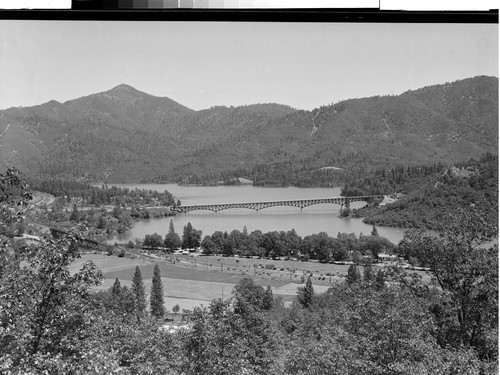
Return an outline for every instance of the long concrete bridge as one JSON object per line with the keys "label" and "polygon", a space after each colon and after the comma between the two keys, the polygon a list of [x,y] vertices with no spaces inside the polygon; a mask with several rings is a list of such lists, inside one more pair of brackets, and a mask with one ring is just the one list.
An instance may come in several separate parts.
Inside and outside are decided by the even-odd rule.
{"label": "long concrete bridge", "polygon": [[236,208],[244,208],[258,211],[266,208],[280,206],[288,206],[297,207],[301,209],[314,205],[327,203],[341,205],[341,210],[344,206],[348,209],[351,202],[366,201],[366,202],[378,199],[383,199],[384,195],[371,195],[369,196],[339,197],[328,198],[295,200],[279,201],[259,202],[215,204],[182,206],[172,207],[172,210],[182,213],[186,213],[190,211],[201,210],[207,210],[217,212],[224,210]]}

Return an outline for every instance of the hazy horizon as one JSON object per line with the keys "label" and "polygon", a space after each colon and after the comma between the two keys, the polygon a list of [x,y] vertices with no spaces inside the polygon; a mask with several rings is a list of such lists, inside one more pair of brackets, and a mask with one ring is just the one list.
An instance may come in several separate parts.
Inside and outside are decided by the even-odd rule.
{"label": "hazy horizon", "polygon": [[109,90],[121,84],[127,84],[140,91],[159,97],[167,97],[196,111],[216,106],[237,106],[264,103],[279,103],[306,111],[343,100],[381,95],[398,95],[409,90],[484,75],[498,77],[498,24],[451,24],[285,23],[225,22],[53,21],[1,21],[0,25],[0,50],[3,56],[1,63],[0,109],[38,105],[53,100],[63,102]]}

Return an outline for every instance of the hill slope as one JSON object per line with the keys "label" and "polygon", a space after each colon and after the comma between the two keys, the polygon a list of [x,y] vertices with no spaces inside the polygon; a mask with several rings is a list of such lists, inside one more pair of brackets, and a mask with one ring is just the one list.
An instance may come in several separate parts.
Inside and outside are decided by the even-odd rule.
{"label": "hill slope", "polygon": [[478,160],[472,159],[446,168],[438,165],[423,168],[395,169],[383,176],[379,175],[352,182],[349,189],[344,189],[345,194],[350,195],[354,193],[371,194],[376,193],[387,194],[398,191],[403,192],[397,201],[383,206],[365,208],[357,211],[357,215],[365,216],[364,222],[375,225],[424,228],[438,230],[446,221],[446,216],[458,210],[473,207],[484,215],[488,222],[494,223],[498,222],[498,156],[486,154]]}
{"label": "hill slope", "polygon": [[213,180],[236,171],[265,183],[294,184],[323,167],[338,166],[348,170],[434,162],[448,163],[476,157],[488,151],[497,153],[498,143],[498,78],[482,76],[406,92],[400,95],[347,100],[310,111],[297,110],[279,104],[259,104],[237,107],[215,107],[200,111],[194,111],[168,98],[160,98],[144,93],[126,85],[120,85],[108,91],[61,103],[54,101],[31,107],[0,110],[0,168],[16,166],[27,173],[37,175],[53,175],[91,180],[107,179],[112,182],[150,180],[161,175],[163,180],[179,180],[194,175]]}

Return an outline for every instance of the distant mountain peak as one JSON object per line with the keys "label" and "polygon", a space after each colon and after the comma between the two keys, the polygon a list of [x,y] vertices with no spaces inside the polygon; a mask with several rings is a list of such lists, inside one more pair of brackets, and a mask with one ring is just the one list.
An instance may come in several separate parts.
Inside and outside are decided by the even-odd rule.
{"label": "distant mountain peak", "polygon": [[121,84],[109,90],[104,92],[104,94],[112,94],[114,95],[119,94],[132,95],[151,96],[151,95],[140,91],[133,87],[129,85],[125,84]]}
{"label": "distant mountain peak", "polygon": [[133,87],[129,85],[125,84],[121,84],[111,89],[110,91],[116,91],[120,90],[131,91],[138,91]]}

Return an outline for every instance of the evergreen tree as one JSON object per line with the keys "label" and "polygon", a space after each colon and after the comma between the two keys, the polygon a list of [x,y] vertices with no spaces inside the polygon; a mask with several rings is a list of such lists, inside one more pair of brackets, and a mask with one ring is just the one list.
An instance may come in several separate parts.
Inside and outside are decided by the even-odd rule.
{"label": "evergreen tree", "polygon": [[111,290],[112,296],[115,298],[119,296],[120,294],[121,289],[121,285],[119,280],[120,279],[116,278]]}
{"label": "evergreen tree", "polygon": [[371,232],[372,237],[373,236],[378,236],[378,232],[374,224]]}
{"label": "evergreen tree", "polygon": [[262,304],[263,309],[268,310],[272,309],[272,308],[274,304],[273,293],[270,285],[268,285],[265,292],[263,299]]}
{"label": "evergreen tree", "polygon": [[314,291],[312,284],[311,276],[309,276],[308,279],[304,288],[299,288],[299,292],[298,299],[301,305],[305,308],[307,308],[311,306],[313,301]]}
{"label": "evergreen tree", "polygon": [[157,318],[162,318],[165,313],[163,293],[163,285],[161,279],[161,275],[159,265],[155,264],[150,296],[151,315]]}
{"label": "evergreen tree", "polygon": [[361,278],[360,272],[359,271],[356,265],[353,264],[348,268],[346,281],[348,284],[352,284],[358,282]]}
{"label": "evergreen tree", "polygon": [[139,322],[146,309],[145,289],[142,277],[140,270],[137,265],[135,271],[132,281],[132,289],[134,297],[134,302],[136,315]]}

